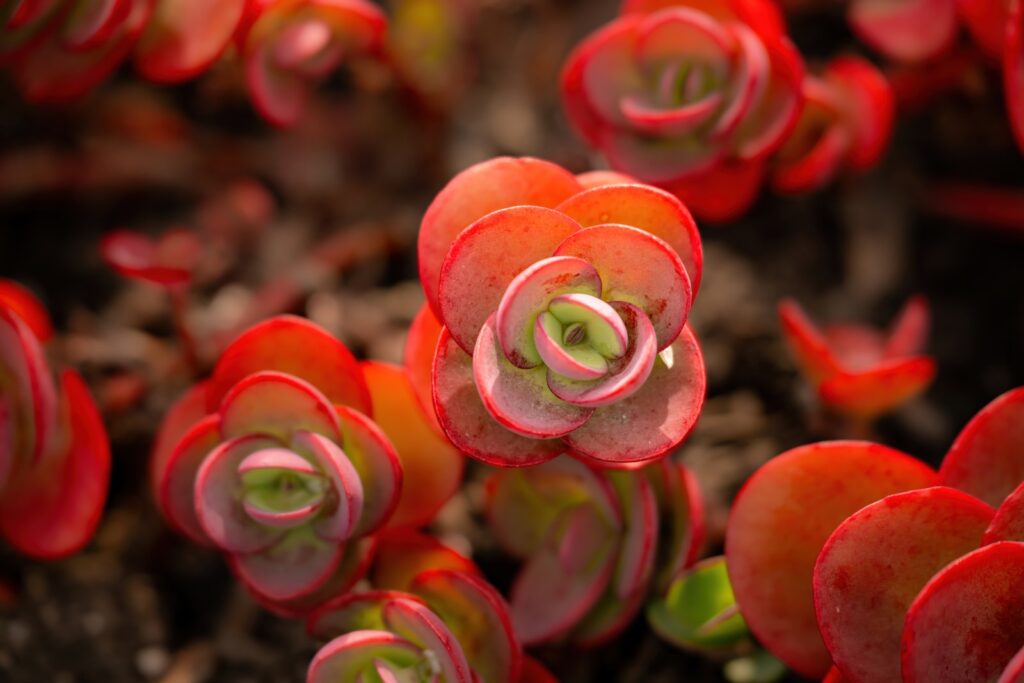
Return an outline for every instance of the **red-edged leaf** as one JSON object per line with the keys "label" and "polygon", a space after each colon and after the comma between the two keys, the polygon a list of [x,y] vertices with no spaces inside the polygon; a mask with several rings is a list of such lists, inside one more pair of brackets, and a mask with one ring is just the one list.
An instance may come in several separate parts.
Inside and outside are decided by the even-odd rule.
{"label": "red-edged leaf", "polygon": [[412,322],[407,336],[403,356],[403,363],[415,394],[431,424],[438,432],[442,433],[434,409],[431,385],[431,375],[434,357],[443,327],[434,314],[428,303],[424,301]]}
{"label": "red-edged leaf", "polygon": [[1002,540],[1024,542],[1024,481],[1020,486],[1004,500],[997,510],[996,515],[986,533],[983,542],[986,544]]}
{"label": "red-edged leaf", "polygon": [[911,605],[906,621],[902,644],[902,672],[904,683],[967,683],[996,680],[1024,644],[1024,621],[1019,617],[1024,611],[1024,543],[1000,542],[979,549],[953,562],[931,579]]}
{"label": "red-edged leaf", "polygon": [[0,307],[10,310],[26,324],[41,344],[45,343],[53,337],[53,327],[46,309],[30,290],[11,280],[0,278]]}
{"label": "red-edged leaf", "polygon": [[912,62],[923,61],[937,56],[951,46],[956,35],[956,8],[953,0],[853,0],[848,11],[848,21],[854,31],[867,44],[887,57],[900,61]]}
{"label": "red-edged leaf", "polygon": [[778,311],[783,332],[792,352],[801,368],[811,382],[816,384],[840,371],[839,363],[829,345],[828,341],[822,332],[806,314],[796,301],[789,299],[785,299],[779,303]]}
{"label": "red-edged leaf", "polygon": [[137,68],[146,79],[161,82],[176,82],[196,76],[217,60],[227,47],[242,17],[246,4],[245,0],[231,0],[212,2],[205,0],[157,0],[153,16],[134,49]]}
{"label": "red-edged leaf", "polygon": [[984,407],[962,430],[946,455],[940,469],[940,483],[963,490],[998,508],[1024,478],[1024,387],[1006,392]]}
{"label": "red-edged leaf", "polygon": [[865,170],[875,165],[884,153],[891,137],[895,113],[895,101],[891,86],[879,70],[866,60],[856,57],[844,56],[831,60],[823,76],[837,85],[844,99],[847,121],[852,128],[852,139],[848,154],[848,164],[851,169],[857,171]]}
{"label": "red-edged leaf", "polygon": [[419,601],[419,597],[403,591],[391,590],[371,590],[364,592],[353,592],[338,596],[328,601],[311,612],[306,620],[306,631],[312,637],[319,640],[327,640],[354,631],[385,629],[382,614],[383,607],[388,601],[400,598]]}
{"label": "red-edged leaf", "polygon": [[160,498],[159,492],[164,472],[177,444],[192,427],[207,415],[207,382],[203,381],[194,385],[175,401],[166,412],[154,439],[149,465],[150,486],[155,498]]}
{"label": "red-edged leaf", "polygon": [[412,667],[424,657],[419,647],[399,636],[386,631],[374,630],[362,630],[340,636],[320,649],[311,661],[305,683],[336,683],[340,681],[355,681],[356,677],[377,661],[385,661],[399,663],[405,667]]}
{"label": "red-edged leaf", "polygon": [[640,182],[631,176],[611,170],[596,170],[577,174],[576,178],[585,191],[587,190],[607,185],[636,184]]}
{"label": "red-edged leaf", "polygon": [[750,478],[734,501],[728,524],[725,549],[729,574],[737,601],[752,632],[771,652],[805,677],[823,677],[832,662],[819,632],[813,602],[812,577],[815,560],[832,531],[850,514],[886,495],[933,485],[936,473],[910,456],[877,444],[853,441],[821,442],[793,449],[769,461]]}
{"label": "red-edged leaf", "polygon": [[286,444],[297,431],[309,431],[327,436],[336,441],[341,441],[338,418],[333,407],[326,397],[311,384],[294,376],[274,371],[263,371],[248,376],[236,384],[225,396],[220,408],[222,433],[225,438],[232,438],[249,434],[261,434],[274,437]]}
{"label": "red-edged leaf", "polygon": [[5,392],[14,429],[12,440],[15,457],[30,464],[39,463],[53,446],[58,427],[59,415],[57,390],[42,347],[27,323],[11,310],[0,306],[0,370],[5,376]]}
{"label": "red-edged leaf", "polygon": [[377,424],[358,411],[342,406],[335,406],[340,421],[343,438],[343,449],[346,457],[351,461],[361,480],[364,494],[363,508],[358,525],[354,533],[358,536],[373,532],[382,526],[390,517],[398,504],[403,486],[403,473],[400,459],[392,444]]}
{"label": "red-edged leaf", "polygon": [[200,523],[196,512],[195,493],[196,476],[204,460],[222,441],[219,415],[211,415],[197,422],[175,443],[162,467],[157,468],[155,463],[152,471],[156,484],[156,499],[165,518],[179,531],[201,545],[209,545],[211,541]]}
{"label": "red-edged leaf", "polygon": [[915,357],[885,361],[867,370],[859,372],[841,372],[825,380],[819,387],[819,394],[823,402],[836,411],[863,418],[872,418],[892,409],[924,391],[934,378],[936,370],[935,360],[925,357]]}
{"label": "red-edged leaf", "polygon": [[271,601],[289,601],[314,593],[328,583],[335,574],[343,559],[344,546],[334,542],[327,542],[301,531],[296,531],[285,536],[275,545],[257,552],[230,554],[231,568],[242,582],[252,591]]}
{"label": "red-edged leaf", "polygon": [[370,579],[375,588],[400,591],[409,591],[416,576],[425,571],[445,569],[470,574],[479,573],[475,563],[433,537],[420,532],[407,529],[386,530],[380,535],[377,553]]}
{"label": "red-edged leaf", "polygon": [[399,598],[388,602],[383,609],[383,619],[388,628],[434,654],[444,681],[454,683],[472,683],[472,673],[460,643],[443,621],[426,607],[418,602]]}
{"label": "red-edged leaf", "polygon": [[849,683],[871,683],[900,680],[900,643],[907,611],[919,591],[938,571],[957,558],[977,548],[994,512],[991,507],[964,493],[944,486],[890,495],[853,513],[832,533],[818,557],[814,570],[814,596],[819,628],[834,662]]}

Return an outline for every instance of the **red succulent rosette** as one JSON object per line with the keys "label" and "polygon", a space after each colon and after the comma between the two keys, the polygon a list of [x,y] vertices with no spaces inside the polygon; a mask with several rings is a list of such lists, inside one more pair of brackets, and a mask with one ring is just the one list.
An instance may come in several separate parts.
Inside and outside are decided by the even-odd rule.
{"label": "red succulent rosette", "polygon": [[316,654],[308,670],[307,683],[331,683],[342,680],[371,681],[438,680],[455,683],[539,683],[544,677],[532,678],[526,673],[539,670],[533,661],[527,667],[506,604],[498,592],[483,580],[472,562],[427,536],[407,533],[382,536],[381,549],[372,578],[373,590],[341,596],[323,605],[310,615],[306,628],[314,638],[330,641]]}
{"label": "red succulent rosette", "polygon": [[250,0],[239,33],[239,41],[249,90],[255,106],[266,119],[275,125],[284,126],[295,122],[302,115],[311,86],[331,73],[342,60],[380,50],[387,22],[380,8],[366,0]]}
{"label": "red succulent rosette", "polygon": [[804,106],[797,124],[775,157],[772,179],[775,189],[784,192],[804,192],[817,189],[831,182],[845,171],[862,172],[874,166],[885,152],[891,136],[895,112],[895,105],[892,90],[887,80],[869,61],[856,57],[840,57],[831,61],[820,78],[808,75],[804,82]]}
{"label": "red succulent rosette", "polygon": [[[389,522],[407,526],[426,522],[453,492],[461,477],[461,457],[433,432],[401,370],[384,364],[359,365],[345,346],[315,324],[290,316],[278,316],[247,330],[225,350],[210,379],[193,388],[169,412],[157,438],[152,461],[152,480],[162,512],[174,526],[196,542],[215,546],[228,554],[233,570],[259,600],[282,614],[299,614],[350,587],[365,571],[375,543],[370,536]],[[387,425],[402,424],[412,430],[407,436],[427,436],[415,442],[401,441],[400,453],[370,416],[376,410]],[[417,475],[422,486],[408,480],[403,490],[403,468]]]}
{"label": "red succulent rosette", "polygon": [[794,300],[784,300],[778,308],[785,338],[803,373],[816,389],[820,400],[833,411],[859,419],[872,419],[902,404],[921,392],[929,385],[935,374],[934,359],[920,354],[927,340],[930,319],[927,304],[923,298],[915,297],[908,302],[887,334],[869,327],[851,324],[833,325],[819,330]]}
{"label": "red succulent rosette", "polygon": [[[625,4],[622,15],[579,45],[566,62],[562,78],[563,101],[571,123],[589,143],[603,152],[615,169],[680,194],[699,215],[723,220],[741,214],[755,198],[767,156],[777,149],[797,119],[801,104],[802,61],[786,36],[780,15],[772,3],[757,0],[702,2],[695,1],[631,0]],[[744,184],[737,187],[738,171]]]}
{"label": "red succulent rosette", "polygon": [[98,525],[109,487],[110,453],[106,432],[95,404],[80,375],[64,369],[55,380],[41,343],[52,335],[52,327],[45,309],[28,291],[12,282],[0,279],[0,536],[21,552],[38,558],[56,558],[75,553],[91,539]]}
{"label": "red succulent rosette", "polygon": [[425,215],[419,238],[420,273],[428,302],[443,327],[433,358],[432,391],[440,425],[456,447],[475,458],[504,467],[538,464],[566,451],[606,466],[622,466],[661,458],[685,438],[699,415],[706,380],[699,345],[685,322],[700,278],[701,248],[696,228],[685,207],[672,195],[644,185],[605,185],[583,191],[576,178],[559,167],[539,160],[500,158],[479,164],[456,176],[438,196]]}
{"label": "red succulent rosette", "polygon": [[511,590],[511,610],[517,633],[526,645],[567,639],[587,646],[609,641],[637,615],[656,583],[663,588],[695,560],[703,539],[703,513],[701,497],[693,476],[682,466],[663,460],[640,469],[621,471],[593,469],[575,459],[564,457],[531,468],[498,470],[488,482],[488,519],[493,534],[509,552],[525,563]]}

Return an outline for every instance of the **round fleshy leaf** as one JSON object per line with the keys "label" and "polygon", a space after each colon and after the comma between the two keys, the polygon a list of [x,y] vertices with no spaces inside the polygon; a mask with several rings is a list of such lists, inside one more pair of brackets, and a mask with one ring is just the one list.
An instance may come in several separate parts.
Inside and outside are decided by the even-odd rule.
{"label": "round fleshy leaf", "polygon": [[1005,499],[1024,478],[1024,386],[1005,393],[988,404],[963,428],[943,460],[940,470],[940,483],[965,491],[996,507],[1000,506]]}
{"label": "round fleshy leaf", "polygon": [[542,364],[542,357],[535,345],[535,326],[539,313],[544,311],[555,297],[571,293],[581,293],[596,297],[601,296],[602,284],[596,270],[584,260],[571,257],[554,257],[541,260],[529,266],[513,279],[502,296],[496,313],[495,324],[497,335],[505,356],[513,365],[522,368],[532,368]]}
{"label": "round fleshy leaf", "polygon": [[819,387],[819,396],[826,405],[839,412],[863,418],[872,418],[888,411],[918,395],[928,387],[936,373],[935,361],[924,356],[884,362],[864,372],[842,372],[825,380]]}
{"label": "round fleshy leaf", "polygon": [[668,347],[680,335],[688,315],[692,297],[690,281],[682,262],[675,250],[661,239],[642,230],[621,225],[601,225],[579,231],[565,239],[555,251],[556,255],[575,256],[587,261],[597,269],[604,286],[602,296],[606,301],[624,301],[635,305],[645,312],[655,329],[659,350]]}
{"label": "round fleshy leaf", "polygon": [[14,428],[13,441],[15,457],[27,459],[29,463],[38,463],[49,450],[55,438],[59,416],[57,390],[42,347],[27,324],[11,310],[0,307],[0,389],[8,398]]}
{"label": "round fleshy leaf", "polygon": [[566,451],[563,441],[556,439],[533,439],[521,436],[500,425],[485,407],[474,381],[473,358],[463,350],[445,329],[439,341],[434,363],[433,378],[434,405],[442,428],[455,447],[467,455],[496,466],[522,466],[535,465],[549,460]]}
{"label": "round fleshy leaf", "polygon": [[421,573],[414,580],[410,591],[423,599],[434,613],[438,615],[450,629],[460,644],[473,671],[480,679],[489,683],[518,683],[521,668],[522,650],[513,628],[508,606],[498,592],[481,578],[460,572],[443,569],[436,569]]}
{"label": "round fleshy leaf", "polygon": [[473,562],[435,538],[420,532],[408,529],[396,529],[383,532],[379,537],[379,543],[370,580],[376,588],[400,591],[409,591],[416,576],[423,572],[438,569],[450,570],[467,574],[478,574],[479,570]]}
{"label": "round fleshy leaf", "polygon": [[559,373],[560,365],[549,366],[546,374],[547,384],[554,396],[571,405],[586,408],[597,408],[623,402],[643,389],[654,368],[658,354],[654,327],[644,313],[632,304],[614,301],[611,306],[625,324],[630,342],[625,355],[610,370],[606,376],[592,381],[581,380]]}
{"label": "round fleshy leaf", "polygon": [[175,401],[166,412],[155,437],[149,463],[150,486],[155,498],[160,499],[160,489],[165,470],[178,443],[189,430],[207,415],[206,402],[207,382],[203,381],[194,385]]}
{"label": "round fleshy leaf", "polygon": [[0,308],[5,308],[11,311],[23,321],[24,321],[40,343],[45,343],[53,337],[53,327],[46,309],[31,291],[14,281],[0,278]]}
{"label": "round fleshy leaf", "polygon": [[398,504],[387,523],[388,527],[403,526],[421,526],[432,520],[438,511],[454,493],[460,483],[464,466],[464,458],[445,438],[436,431],[428,414],[433,415],[433,407],[420,404],[407,373],[401,367],[379,362],[363,362],[363,368],[373,401],[374,421],[394,444],[403,474],[403,483]]}
{"label": "round fleshy leaf", "polygon": [[565,238],[580,229],[577,223],[560,212],[536,206],[517,206],[488,214],[461,232],[452,244],[440,272],[438,300],[441,321],[466,352],[472,352],[479,332],[489,317],[497,311],[507,290],[522,271],[548,257]]}
{"label": "round fleshy leaf", "polygon": [[849,167],[854,170],[865,170],[875,165],[883,155],[890,141],[895,114],[895,104],[893,92],[889,82],[881,72],[869,62],[857,57],[842,56],[830,61],[824,77],[840,85],[845,97],[849,120],[853,122],[853,139],[849,151]]}
{"label": "round fleshy leaf", "polygon": [[[576,178],[585,191],[598,187],[609,185],[636,184],[640,182],[631,176],[611,170],[595,170],[577,174]],[[602,220],[598,220],[593,224],[605,223],[610,221]],[[627,222],[625,221],[613,221],[616,222]],[[560,208],[563,212],[567,212]],[[666,241],[671,241],[666,238]]]}
{"label": "round fleshy leaf", "polygon": [[[309,432],[297,432],[290,443],[293,447],[318,465],[319,473],[329,481],[333,499],[328,510],[312,523],[312,528],[321,539],[328,542],[340,542],[348,539],[364,528],[362,517],[365,509],[373,510],[366,502],[366,493],[359,473],[347,454],[335,443],[322,435]],[[239,466],[240,473],[253,456],[251,456]]]}
{"label": "round fleshy leaf", "polygon": [[1024,542],[1024,482],[1018,488],[1005,499],[997,510],[994,518],[983,539],[984,544],[992,543],[1000,540]]}
{"label": "round fleshy leaf", "polygon": [[157,500],[164,517],[179,531],[195,542],[204,545],[209,545],[211,541],[199,521],[196,510],[195,485],[198,472],[206,457],[222,442],[219,415],[211,415],[194,424],[174,446],[163,467],[153,470],[157,480]]}
{"label": "round fleshy leaf", "polygon": [[[279,447],[279,443],[267,437],[257,434],[243,436],[224,442],[201,460],[194,481],[194,502],[197,519],[203,531],[218,547],[229,552],[256,552],[268,548],[282,536],[282,531],[264,526],[253,520],[246,512],[242,503],[244,496],[243,482],[238,470],[242,462],[250,455],[262,450]],[[182,451],[180,468],[185,469],[192,454]],[[165,483],[165,492],[176,482],[170,480]],[[166,504],[173,506],[179,504],[168,497]],[[186,472],[175,472],[181,479]]]}
{"label": "round fleshy leaf", "polygon": [[765,464],[748,481],[735,500],[727,528],[725,554],[735,595],[750,629],[768,649],[795,670],[808,677],[823,677],[832,662],[819,632],[813,603],[812,578],[815,560],[829,536],[845,518],[866,505],[892,493],[932,486],[936,475],[932,470],[910,456],[874,443],[852,441],[814,443],[788,451]]}
{"label": "round fleshy leaf", "polygon": [[676,196],[701,220],[713,223],[727,223],[740,217],[752,207],[758,198],[766,171],[766,163],[762,161],[735,161],[725,160],[706,172],[696,176],[664,184],[665,189]]}
{"label": "round fleshy leaf", "polygon": [[396,599],[385,604],[382,614],[385,624],[393,631],[433,654],[445,682],[458,683],[472,683],[472,673],[461,646],[455,636],[440,618],[419,602],[403,599]]}
{"label": "round fleshy leaf", "polygon": [[353,465],[362,484],[364,497],[360,519],[353,535],[360,536],[375,531],[389,519],[398,504],[403,486],[403,473],[400,459],[389,439],[374,422],[358,411],[342,406],[335,406],[341,424],[344,454]]}
{"label": "round fleshy leaf", "polygon": [[748,637],[748,631],[733,594],[724,556],[703,561],[673,582],[665,598],[656,600],[648,605],[646,615],[651,627],[662,637],[681,648],[700,651],[729,647]]}
{"label": "round fleshy leaf", "polygon": [[67,430],[61,451],[48,453],[45,459],[14,479],[0,498],[0,535],[21,552],[32,557],[54,559],[70,555],[78,551],[89,542],[99,524],[109,489],[111,459],[108,438],[99,412],[85,384],[78,374],[65,370],[60,377],[62,397],[62,416]]}
{"label": "round fleshy leaf", "polygon": [[320,649],[311,661],[305,683],[336,683],[340,681],[355,681],[357,676],[378,661],[391,662],[405,668],[412,668],[424,658],[421,650],[407,640],[387,631],[369,630],[362,630],[340,636]]}
{"label": "round fleshy leaf", "polygon": [[[439,433],[443,434],[434,409],[431,384],[431,377],[433,362],[443,327],[434,314],[428,303],[424,301],[412,322],[407,335],[403,356],[403,364],[407,372],[414,392],[431,424]],[[368,384],[373,382],[371,378],[367,377]],[[375,391],[371,383],[371,394]],[[363,369],[369,371],[366,365]]]}
{"label": "round fleshy leaf", "polygon": [[[436,315],[441,316],[438,293],[443,263],[454,241],[468,227],[489,213],[512,206],[528,205],[553,208],[582,189],[573,175],[559,166],[539,159],[500,157],[474,165],[455,176],[436,197],[424,215],[418,238],[418,252],[420,279],[428,302]],[[523,265],[548,256],[554,248],[550,249]],[[516,251],[525,246],[533,246],[524,243],[516,246]]]}
{"label": "round fleshy leaf", "polygon": [[[702,354],[691,329],[687,326],[672,346],[658,355],[650,375],[638,392],[626,399],[596,409],[584,425],[564,438],[574,454],[596,461],[602,466],[617,466],[654,460],[663,456],[682,442],[696,423],[705,396],[706,378]],[[626,431],[621,425],[630,425]]]}
{"label": "round fleshy leaf", "polygon": [[253,374],[240,381],[225,397],[220,408],[222,436],[227,439],[249,434],[261,434],[274,437],[286,444],[297,431],[309,431],[325,435],[337,441],[341,440],[338,421],[334,408],[323,394],[310,384],[296,377],[278,372],[265,371]]}
{"label": "round fleshy leaf", "polygon": [[472,358],[473,378],[484,406],[493,418],[504,428],[528,438],[543,439],[566,435],[584,424],[593,410],[565,402],[554,395],[548,387],[547,377],[548,371],[542,367],[525,370],[516,367],[505,358],[497,338],[493,316],[480,331]]}
{"label": "round fleshy leaf", "polygon": [[231,567],[249,589],[272,601],[289,601],[315,592],[327,583],[334,575],[343,558],[344,546],[336,542],[323,540],[305,526],[289,532],[274,545],[256,552],[231,554]]}
{"label": "round fleshy leaf", "polygon": [[816,384],[840,371],[839,363],[821,331],[794,300],[786,299],[779,303],[778,311],[783,332],[786,340],[801,369],[812,383]]}
{"label": "round fleshy leaf", "polygon": [[209,3],[204,0],[159,0],[156,4],[153,16],[134,49],[137,69],[146,79],[159,82],[175,82],[188,79],[202,72],[220,56],[228,45],[236,28],[240,23],[246,4],[245,0],[229,0]]}
{"label": "round fleshy leaf", "polygon": [[[528,561],[519,574],[511,590],[510,600],[513,620],[518,635],[525,646],[553,639],[567,632],[593,608],[610,582],[616,559],[616,543],[607,524],[590,504],[581,504],[560,514],[551,525],[549,537]],[[589,556],[567,556],[586,538]],[[551,545],[563,531],[569,540],[556,547]],[[591,539],[605,538],[603,543],[590,543]],[[571,562],[575,571],[571,571],[566,562]]]}
{"label": "round fleshy leaf", "polygon": [[682,261],[690,279],[692,290],[691,294],[695,297],[702,278],[703,262],[702,244],[696,224],[687,208],[674,196],[660,189],[626,180],[635,184],[603,184],[573,196],[557,208],[586,228],[611,223],[626,225],[646,231],[662,239],[674,249]]}
{"label": "round fleshy leaf", "polygon": [[100,255],[110,267],[123,276],[165,286],[179,285],[187,282],[190,278],[202,251],[202,246],[196,234],[186,228],[170,231],[155,239],[133,230],[119,230],[105,234],[100,243]]}
{"label": "round fleshy leaf", "polygon": [[967,494],[945,487],[934,487],[889,496],[854,513],[833,532],[820,553],[814,569],[814,598],[819,627],[834,663],[850,683],[869,683],[900,680],[900,643],[907,611],[917,594],[936,573],[952,561],[978,547],[995,511]]}
{"label": "round fleshy leaf", "polygon": [[60,28],[61,35],[66,46],[74,51],[82,51],[97,47],[110,38],[129,10],[131,4],[124,0],[101,0],[90,2],[76,2],[63,18]]}
{"label": "round fleshy leaf", "polygon": [[856,0],[851,2],[848,12],[848,21],[853,29],[863,41],[886,56],[899,61],[916,62],[935,57],[949,47],[955,38],[957,26],[955,0]]}
{"label": "round fleshy leaf", "polygon": [[306,631],[311,637],[321,640],[327,640],[352,631],[373,630],[381,630],[386,628],[383,619],[383,607],[390,600],[402,598],[416,601],[421,599],[404,591],[390,590],[373,590],[364,592],[354,592],[341,595],[316,608],[308,617],[306,623]]}
{"label": "round fleshy leaf", "polygon": [[207,406],[210,411],[216,410],[229,390],[246,377],[260,371],[272,370],[295,376],[312,384],[331,402],[352,407],[371,416],[372,407],[368,389],[358,363],[347,348],[325,330],[312,322],[295,316],[286,315],[272,318],[249,328],[230,344],[220,357],[211,379]]}
{"label": "round fleshy leaf", "polygon": [[902,644],[902,674],[904,683],[970,683],[997,679],[1024,644],[1024,621],[1019,617],[1024,611],[1024,543],[999,542],[977,550],[953,562],[931,579],[911,605],[906,621]]}

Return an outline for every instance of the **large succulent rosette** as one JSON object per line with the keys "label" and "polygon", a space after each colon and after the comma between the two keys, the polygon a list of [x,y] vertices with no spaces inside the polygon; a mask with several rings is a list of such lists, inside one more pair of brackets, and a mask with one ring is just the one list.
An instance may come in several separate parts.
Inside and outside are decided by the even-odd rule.
{"label": "large succulent rosette", "polygon": [[498,470],[488,481],[488,521],[493,534],[509,552],[525,563],[510,593],[512,617],[518,634],[526,645],[567,639],[583,645],[595,645],[609,640],[633,620],[655,585],[661,590],[695,560],[703,539],[703,513],[701,496],[690,471],[666,459],[629,472],[591,468],[576,459],[563,457],[532,468]]}
{"label": "large succulent rosette", "polygon": [[633,0],[626,3],[621,16],[582,42],[567,60],[562,77],[563,104],[574,127],[592,145],[603,152],[615,169],[676,192],[702,217],[724,219],[740,214],[753,200],[762,181],[765,158],[777,148],[796,121],[801,105],[802,61],[789,42],[777,9],[767,0]]}
{"label": "large succulent rosette", "polygon": [[506,466],[536,465],[565,452],[608,466],[635,464],[660,458],[681,442],[695,423],[703,400],[705,381],[702,355],[686,320],[700,278],[701,242],[687,210],[674,196],[644,185],[603,185],[584,191],[575,177],[559,167],[539,160],[502,158],[485,162],[458,175],[438,196],[424,217],[419,244],[421,278],[431,307],[443,326],[433,359],[433,399],[442,428],[459,450],[489,463]]}
{"label": "large succulent rosette", "polygon": [[[219,548],[228,555],[233,570],[260,601],[283,614],[299,614],[350,587],[364,573],[375,544],[371,536],[393,516],[403,524],[421,524],[429,519],[457,487],[461,471],[460,455],[442,442],[417,404],[410,384],[400,369],[382,364],[358,364],[346,347],[322,329],[303,319],[283,315],[249,329],[225,350],[210,379],[196,386],[170,410],[156,442],[151,477],[163,513],[179,530],[197,542]],[[400,456],[379,426],[368,417],[376,409],[389,424],[402,423],[408,438]],[[403,489],[403,461],[421,484]]]}
{"label": "large succulent rosette", "polygon": [[82,378],[72,370],[61,370],[56,380],[47,362],[43,344],[54,335],[46,311],[30,292],[12,282],[0,279],[0,536],[23,554],[43,558],[57,558],[76,552],[90,540],[98,526],[109,487],[110,455],[108,439],[99,412]]}

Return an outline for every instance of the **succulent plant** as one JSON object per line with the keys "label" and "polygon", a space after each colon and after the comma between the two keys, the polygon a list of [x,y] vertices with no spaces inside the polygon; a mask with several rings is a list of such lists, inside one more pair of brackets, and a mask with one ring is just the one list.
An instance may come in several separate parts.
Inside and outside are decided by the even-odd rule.
{"label": "succulent plant", "polygon": [[[362,367],[341,343],[312,323],[289,315],[268,320],[246,331],[224,351],[210,378],[185,395],[166,417],[153,452],[152,480],[162,511],[172,524],[196,542],[216,546],[228,555],[232,569],[261,602],[284,614],[298,614],[347,589],[364,573],[375,544],[370,535],[385,525],[397,509],[401,525],[423,523],[452,493],[462,472],[460,459],[429,426],[400,370],[380,363]],[[377,408],[386,422],[407,427],[400,454],[378,426],[368,417]],[[426,480],[402,487],[403,466]]]}
{"label": "succulent plant", "polygon": [[833,325],[819,330],[795,301],[787,299],[779,304],[779,314],[785,338],[801,370],[814,387],[822,403],[836,412],[861,420],[870,420],[898,406],[924,390],[935,375],[935,363],[931,358],[920,354],[927,340],[930,323],[929,310],[924,298],[916,297],[909,300],[886,335],[869,327],[853,324]]}
{"label": "succulent plant", "polygon": [[110,451],[106,432],[95,404],[82,378],[73,370],[61,370],[55,379],[42,344],[53,336],[53,328],[45,308],[28,290],[9,280],[0,280],[0,536],[24,555],[48,559],[66,556],[80,550],[92,537],[98,525],[107,496],[110,472]]}
{"label": "succulent plant", "polygon": [[567,639],[587,646],[606,642],[624,628],[640,610],[655,584],[663,588],[693,562],[703,539],[702,501],[691,473],[666,459],[637,470],[617,471],[594,469],[575,459],[564,456],[532,468],[499,470],[489,478],[487,511],[491,532],[507,551],[525,562],[511,590],[510,601],[513,622],[524,645]]}
{"label": "succulent plant", "polygon": [[894,60],[908,62],[921,62],[935,57],[949,48],[956,38],[958,25],[957,0],[850,0],[847,12],[848,22],[853,30],[865,43],[884,56]]}
{"label": "succulent plant", "polygon": [[[443,326],[433,359],[433,399],[442,428],[459,450],[488,463],[506,466],[538,464],[565,452],[609,466],[637,463],[661,458],[682,441],[695,423],[703,400],[705,381],[702,355],[686,319],[700,280],[701,246],[693,221],[684,206],[670,194],[644,185],[603,185],[584,191],[575,177],[556,165],[534,159],[497,158],[470,168],[455,177],[434,201],[424,217],[419,239],[420,275],[431,309]],[[422,365],[429,341],[415,340],[417,368]],[[421,331],[432,339],[436,328],[424,324]]]}
{"label": "succulent plant", "polygon": [[626,0],[621,16],[582,42],[567,60],[562,77],[563,100],[570,120],[586,141],[603,152],[615,169],[678,194],[702,219],[727,220],[744,212],[756,197],[764,174],[766,158],[779,147],[797,120],[801,105],[802,60],[788,40],[780,13],[771,2],[761,1]]}

